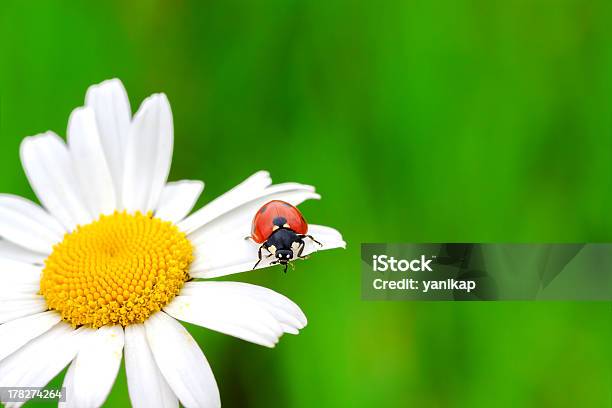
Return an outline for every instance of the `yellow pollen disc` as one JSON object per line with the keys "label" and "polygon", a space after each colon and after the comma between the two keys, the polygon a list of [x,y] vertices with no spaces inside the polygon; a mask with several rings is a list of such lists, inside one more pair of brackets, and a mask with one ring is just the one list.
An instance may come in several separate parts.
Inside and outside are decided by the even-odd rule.
{"label": "yellow pollen disc", "polygon": [[91,224],[80,226],[72,233],[66,234],[62,242],[54,246],[52,253],[46,260],[42,275],[40,290],[50,308],[60,312],[64,320],[75,326],[85,325],[96,328],[108,324],[120,324],[124,326],[134,323],[140,323],[167,304],[177,295],[188,277],[188,268],[193,259],[191,242],[173,224],[141,213],[131,214],[116,212],[108,216],[102,216]]}

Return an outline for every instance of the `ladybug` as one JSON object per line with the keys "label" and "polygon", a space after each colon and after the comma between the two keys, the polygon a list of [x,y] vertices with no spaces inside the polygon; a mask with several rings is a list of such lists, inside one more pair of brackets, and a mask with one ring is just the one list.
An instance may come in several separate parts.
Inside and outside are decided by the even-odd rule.
{"label": "ladybug", "polygon": [[310,235],[307,235],[308,225],[301,213],[296,207],[286,202],[278,200],[272,200],[264,205],[258,210],[253,219],[250,239],[261,245],[258,251],[258,260],[252,269],[255,269],[262,259],[262,249],[268,252],[267,258],[273,255],[277,258],[269,264],[279,264],[284,265],[284,272],[286,272],[289,261],[294,259],[293,245],[297,244],[295,258],[305,259],[302,255],[305,246],[304,238],[308,238],[322,247],[322,244]]}

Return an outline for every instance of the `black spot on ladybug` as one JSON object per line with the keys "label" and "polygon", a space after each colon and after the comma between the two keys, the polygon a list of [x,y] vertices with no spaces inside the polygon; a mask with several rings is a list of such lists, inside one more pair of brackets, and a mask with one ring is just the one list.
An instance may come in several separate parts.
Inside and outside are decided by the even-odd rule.
{"label": "black spot on ladybug", "polygon": [[279,227],[283,227],[287,222],[286,218],[284,217],[277,217],[273,219],[273,224]]}
{"label": "black spot on ladybug", "polygon": [[260,214],[263,214],[266,210],[268,206],[266,205],[262,207],[259,211]]}

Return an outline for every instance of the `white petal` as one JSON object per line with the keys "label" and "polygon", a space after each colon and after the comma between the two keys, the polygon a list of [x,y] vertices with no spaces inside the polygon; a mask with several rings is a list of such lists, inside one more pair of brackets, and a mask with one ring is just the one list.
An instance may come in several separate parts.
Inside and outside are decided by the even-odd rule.
{"label": "white petal", "polygon": [[60,322],[41,336],[37,337],[0,362],[0,387],[43,387],[63,369],[75,356],[79,346],[81,329],[74,330],[71,326],[64,322]]}
{"label": "white petal", "polygon": [[117,202],[111,174],[103,150],[94,112],[92,108],[85,107],[75,109],[70,116],[68,128],[68,144],[81,194],[85,203],[91,214],[111,214],[117,207]]}
{"label": "white petal", "polygon": [[220,397],[217,385],[210,367],[202,351],[191,335],[179,322],[162,312],[158,312],[145,321],[147,339],[156,362],[166,380],[183,405],[188,408],[195,407],[220,407]]}
{"label": "white petal", "polygon": [[26,316],[43,312],[49,309],[48,308],[44,297],[35,295],[24,295],[23,298],[16,298],[8,299],[4,297],[0,300],[0,323],[5,323]]}
{"label": "white petal", "polygon": [[72,230],[76,225],[90,223],[93,219],[80,196],[71,159],[65,144],[53,131],[41,135],[25,138],[21,144],[20,151],[22,163],[29,181],[39,200],[44,206],[66,229]]}
{"label": "white petal", "polygon": [[320,250],[335,248],[346,248],[346,243],[343,238],[340,232],[333,228],[326,226],[313,224],[309,224],[308,233],[316,239],[323,245],[321,246],[315,245],[312,240],[308,240],[310,245],[314,248],[313,252]]}
{"label": "white petal", "polygon": [[7,299],[13,299],[26,297],[34,299],[39,291],[40,287],[39,283],[29,283],[8,281],[2,279],[0,283],[0,302],[1,302]]}
{"label": "white petal", "polygon": [[16,281],[7,280],[3,278],[0,281],[0,302],[6,299],[38,296],[37,294],[41,288],[39,283]]}
{"label": "white petal", "polygon": [[144,213],[155,209],[169,173],[173,146],[173,125],[172,114],[168,100],[164,94],[155,94],[145,100],[136,114],[130,127],[126,150],[122,197],[125,210],[131,211],[139,210]]}
{"label": "white petal", "polygon": [[85,100],[86,105],[94,110],[101,143],[113,181],[118,202],[120,194],[122,190],[124,160],[131,115],[131,110],[127,94],[120,80],[112,79],[90,87],[87,92]]}
{"label": "white petal", "polygon": [[6,194],[0,194],[0,234],[3,238],[34,251],[46,254],[50,254],[53,245],[61,240],[66,231],[55,219],[40,207],[34,203],[28,200],[17,196]]}
{"label": "white petal", "polygon": [[187,282],[179,295],[163,309],[172,316],[178,319],[202,326],[258,344],[269,347],[273,347],[284,332],[295,334],[306,325],[306,318],[298,306],[286,297],[266,288],[249,284],[237,282]]}
{"label": "white petal", "polygon": [[[27,297],[30,299],[38,299],[33,297],[39,290],[42,267],[22,262],[4,258],[0,258],[0,300],[6,299],[10,296],[20,298]],[[0,302],[0,309],[4,306]]]}
{"label": "white petal", "polygon": [[204,182],[193,180],[183,180],[183,181],[167,183],[162,192],[157,208],[155,212],[155,216],[164,220],[176,223],[180,221],[186,217],[192,209],[201,193],[204,186]]}
{"label": "white petal", "polygon": [[13,281],[37,283],[39,282],[42,271],[42,266],[34,265],[28,263],[4,258],[0,258],[0,282],[9,281]]}
{"label": "white petal", "polygon": [[268,347],[274,347],[283,332],[281,325],[267,312],[258,308],[255,302],[248,300],[243,300],[236,304],[227,304],[217,297],[203,299],[189,296],[176,296],[171,303],[164,307],[164,311],[177,319],[201,326],[257,344]]}
{"label": "white petal", "polygon": [[32,251],[16,244],[10,241],[4,239],[0,239],[0,258],[10,259],[11,260],[20,261],[25,263],[42,265],[48,254],[44,254]]}
{"label": "white petal", "polygon": [[75,366],[74,361],[69,365],[63,380],[62,387],[65,387],[66,397],[66,402],[58,402],[58,408],[66,407],[72,397],[72,391],[74,380],[74,376]]}
{"label": "white petal", "polygon": [[189,233],[217,217],[238,206],[256,196],[272,183],[268,172],[260,170],[235,187],[212,201],[181,222],[179,226],[182,231]]}
{"label": "white petal", "polygon": [[125,363],[130,399],[134,408],[165,408],[178,407],[178,400],[162,375],[155,361],[147,340],[144,324],[133,324],[125,327]]}
{"label": "white petal", "polygon": [[17,350],[31,340],[39,336],[47,331],[57,324],[61,319],[60,314],[54,311],[50,311],[35,314],[8,322],[0,325],[0,339],[2,339],[0,347],[0,361]]}
{"label": "white petal", "polygon": [[268,288],[252,284],[241,282],[227,282],[211,281],[207,282],[197,281],[193,281],[185,284],[181,291],[181,295],[188,296],[196,296],[200,297],[212,291],[217,291],[229,294],[235,296],[244,296],[258,301],[260,306],[263,307],[271,313],[282,323],[300,329],[304,328],[307,323],[306,317],[298,305],[285,296]]}
{"label": "white petal", "polygon": [[214,237],[225,236],[229,234],[237,234],[243,237],[250,235],[251,222],[256,211],[264,204],[272,200],[282,200],[297,205],[308,199],[320,199],[319,195],[314,192],[314,187],[295,183],[284,183],[282,184],[274,185],[261,189],[252,189],[249,194],[244,194],[238,198],[226,199],[226,195],[233,195],[232,190],[194,213],[178,224],[179,229],[187,233],[191,241],[197,243]]}
{"label": "white petal", "polygon": [[[195,259],[190,268],[190,275],[195,278],[212,278],[252,270],[258,259],[258,249],[260,245],[244,238],[244,231],[240,234],[226,234],[217,239],[209,238],[197,241],[195,253]],[[308,238],[304,239],[305,246],[303,256],[322,250],[338,248],[343,248],[347,245],[343,240],[341,234],[333,228],[310,224],[308,233],[323,245],[321,247]],[[256,269],[268,267],[273,260],[273,255],[267,258],[264,256],[262,261],[258,264]],[[266,251],[262,249],[262,255],[267,255]]]}
{"label": "white petal", "polygon": [[71,374],[66,376],[63,385],[66,389],[67,396],[65,404],[59,404],[62,406],[80,408],[91,408],[100,407],[106,399],[115,380],[121,361],[124,342],[124,335],[122,326],[104,326],[97,329],[87,328],[83,330],[82,339],[78,353],[70,368]]}
{"label": "white petal", "polygon": [[282,200],[296,206],[308,199],[320,199],[320,195],[314,191],[314,187],[296,183],[282,183],[284,184],[273,185],[267,188],[251,200],[247,202],[243,203],[232,210],[228,211],[203,225],[188,235],[192,240],[205,239],[214,235],[235,232],[240,234],[244,237],[250,235],[252,219],[259,208],[271,200]]}

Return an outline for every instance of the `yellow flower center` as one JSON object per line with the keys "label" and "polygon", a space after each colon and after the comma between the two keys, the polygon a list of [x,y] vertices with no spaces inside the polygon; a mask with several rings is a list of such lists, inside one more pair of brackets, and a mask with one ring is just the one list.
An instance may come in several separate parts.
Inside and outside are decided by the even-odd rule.
{"label": "yellow flower center", "polygon": [[131,214],[116,212],[108,216],[102,216],[97,220],[66,235],[61,243],[55,245],[51,254],[46,260],[42,275],[40,290],[46,300],[48,307],[61,313],[63,319],[75,326],[85,325],[96,328],[108,324],[120,324],[124,326],[134,323],[140,323],[167,304],[177,295],[188,277],[188,268],[193,259],[191,242],[173,224],[141,213]]}

